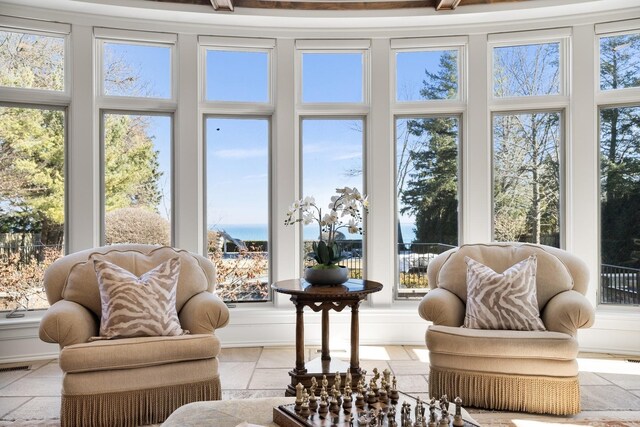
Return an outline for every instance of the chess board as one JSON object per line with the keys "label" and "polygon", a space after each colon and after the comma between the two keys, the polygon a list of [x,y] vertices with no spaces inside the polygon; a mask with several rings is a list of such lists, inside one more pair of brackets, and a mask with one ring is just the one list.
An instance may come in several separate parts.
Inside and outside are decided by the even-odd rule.
{"label": "chess board", "polygon": [[[399,400],[394,405],[390,400],[387,404],[379,402],[372,404],[365,403],[362,408],[357,407],[354,402],[351,412],[346,412],[341,406],[336,413],[329,412],[322,418],[318,411],[311,411],[310,417],[305,418],[295,411],[296,404],[282,405],[273,409],[273,421],[281,427],[327,427],[331,426],[346,427],[360,427],[374,425],[381,427],[388,427],[394,424],[388,416],[391,405],[395,406],[395,422],[398,427],[402,427],[401,412],[404,404],[409,404],[412,412],[418,403],[416,399],[404,393],[399,393]],[[480,427],[476,424],[463,419],[465,427]],[[429,426],[429,412],[427,408],[426,418],[424,426]],[[378,418],[373,425],[371,418],[371,414],[377,414]],[[440,409],[435,409],[439,421],[441,414]],[[453,427],[453,416],[451,416],[449,425]],[[415,422],[415,416],[411,414],[411,423]],[[352,393],[353,403],[356,398],[356,393]],[[451,410],[453,415],[454,406],[450,405]]]}

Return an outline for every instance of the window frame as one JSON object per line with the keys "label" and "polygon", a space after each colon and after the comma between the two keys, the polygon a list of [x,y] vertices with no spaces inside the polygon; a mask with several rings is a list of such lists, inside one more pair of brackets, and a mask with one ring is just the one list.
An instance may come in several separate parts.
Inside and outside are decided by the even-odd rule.
{"label": "window frame", "polygon": [[[175,201],[176,175],[176,144],[177,88],[178,84],[176,52],[177,35],[168,33],[156,33],[141,31],[94,27],[94,46],[96,50],[93,74],[96,80],[95,107],[96,133],[95,137],[98,142],[98,181],[99,207],[98,211],[99,229],[99,244],[104,246],[106,228],[105,219],[106,215],[105,172],[105,134],[104,117],[108,114],[131,115],[145,115],[170,116],[171,121],[170,140],[170,180],[171,202],[170,235],[170,244],[174,246],[176,229]],[[104,81],[103,66],[104,43],[118,43],[136,45],[144,45],[170,47],[171,89],[171,99],[104,95],[102,82]]]}
{"label": "window frame", "polygon": [[[570,56],[572,28],[559,28],[551,30],[540,30],[511,33],[488,34],[487,89],[488,103],[494,106],[501,106],[505,108],[521,108],[527,106],[543,108],[551,104],[569,104],[571,89],[570,75],[571,69],[571,60]],[[494,83],[495,48],[513,47],[559,43],[559,93],[550,95],[539,95],[496,97]]]}
{"label": "window frame", "polygon": [[[206,122],[208,117],[246,119],[265,119],[268,123],[268,221],[268,270],[270,283],[275,275],[276,264],[274,254],[276,228],[273,224],[274,216],[273,210],[275,202],[273,193],[275,176],[274,162],[276,115],[275,101],[277,75],[276,74],[275,59],[277,55],[277,46],[276,39],[214,36],[200,34],[198,38],[198,90],[199,150],[201,157],[200,166],[203,172],[200,178],[202,185],[202,189],[199,195],[202,201],[202,218],[201,227],[202,245],[201,249],[203,255],[208,257],[207,190],[207,159]],[[266,52],[268,56],[268,86],[269,102],[246,102],[206,100],[206,59],[207,51],[211,49],[229,51],[250,51]],[[265,300],[251,301],[238,301],[228,302],[232,307],[236,304],[274,304],[274,294],[269,287],[269,295]]]}
{"label": "window frame", "polygon": [[601,116],[602,110],[615,108],[636,107],[640,108],[640,87],[601,90],[600,85],[600,69],[601,59],[600,40],[604,37],[614,37],[619,35],[636,34],[640,35],[640,18],[631,20],[596,23],[594,37],[594,85],[595,97],[594,104],[597,124],[596,129],[596,142],[595,146],[598,162],[596,166],[597,170],[597,220],[598,230],[596,239],[597,243],[597,258],[598,262],[596,272],[597,276],[596,299],[595,303],[600,307],[615,307],[616,309],[627,310],[631,308],[626,304],[602,303],[602,251],[603,247],[602,236],[602,188],[601,184],[602,174],[602,168],[600,164],[601,152]]}
{"label": "window frame", "polygon": [[[71,44],[71,25],[63,23],[40,21],[0,15],[0,31],[23,33],[63,39],[63,90],[59,91],[48,89],[0,86],[0,107],[7,108],[18,108],[61,111],[63,115],[64,130],[63,141],[63,153],[64,157],[62,171],[64,178],[63,213],[64,214],[62,256],[69,254],[70,250],[70,205],[69,176],[70,132],[70,113],[72,93],[71,83],[72,79]],[[46,308],[28,310],[43,312]],[[6,319],[11,323],[16,319]],[[3,312],[8,313],[12,311]]]}
{"label": "window frame", "polygon": [[[96,100],[102,105],[117,108],[124,104],[134,108],[170,108],[174,109],[177,102],[177,73],[176,48],[177,38],[176,34],[157,33],[129,30],[120,30],[108,28],[94,27],[94,37],[96,44],[95,74],[96,78]],[[125,95],[106,95],[104,89],[104,44],[114,44],[169,48],[170,71],[170,98],[133,96]]]}
{"label": "window frame", "polygon": [[[296,109],[306,111],[314,110],[321,114],[323,110],[331,107],[334,111],[347,114],[356,110],[361,111],[367,111],[371,101],[370,89],[370,66],[371,62],[370,53],[371,45],[369,40],[358,39],[328,40],[317,40],[297,39],[295,42],[295,77]],[[303,58],[304,54],[360,54],[362,62],[362,102],[356,102],[328,101],[318,102],[303,102]]]}
{"label": "window frame", "polygon": [[[201,44],[202,56],[202,77],[200,98],[204,104],[225,105],[231,107],[235,106],[241,108],[250,105],[260,105],[274,109],[273,64],[273,47],[259,47],[237,46],[221,46],[217,44],[207,45]],[[211,100],[207,99],[207,53],[211,51],[240,52],[255,53],[265,53],[267,56],[267,101],[262,102],[256,101],[239,101],[217,100]]]}
{"label": "window frame", "polygon": [[640,19],[632,21],[637,24],[637,27],[628,27],[633,24],[624,23],[627,25],[615,25],[621,23],[612,23],[596,25],[595,40],[594,66],[595,94],[595,106],[599,113],[601,105],[605,104],[630,103],[636,102],[640,97],[640,86],[614,89],[608,89],[602,90],[600,82],[601,47],[600,39],[608,37],[613,37],[632,34],[636,34],[640,35]]}
{"label": "window frame", "polygon": [[[559,160],[560,164],[559,201],[559,241],[561,249],[566,248],[568,228],[567,219],[567,193],[569,184],[567,174],[567,163],[571,158],[568,151],[570,138],[569,129],[569,120],[571,116],[572,66],[570,55],[571,51],[573,27],[563,27],[552,29],[527,31],[508,33],[498,33],[488,34],[487,51],[487,85],[488,139],[490,158],[490,239],[495,242],[495,210],[494,189],[495,175],[493,122],[495,115],[510,114],[530,114],[544,112],[560,112],[560,145]],[[494,47],[502,47],[532,45],[547,43],[559,43],[559,73],[560,77],[559,88],[559,94],[551,95],[539,95],[499,98],[494,96]]]}
{"label": "window frame", "polygon": [[[397,129],[396,124],[399,119],[412,118],[457,117],[459,130],[458,137],[458,169],[457,173],[458,185],[457,193],[458,201],[458,240],[461,245],[464,241],[463,228],[464,198],[464,151],[466,132],[468,102],[469,36],[450,36],[447,37],[407,38],[390,40],[390,78],[389,82],[391,96],[390,106],[393,152],[393,179],[392,186],[394,194],[393,209],[393,220],[396,225],[399,220],[399,206],[398,199],[399,195],[396,187],[397,179]],[[458,98],[418,101],[398,101],[396,92],[397,82],[397,65],[396,56],[397,52],[433,50],[451,50],[458,49]],[[394,265],[392,299],[396,304],[400,301],[420,299],[429,289],[419,292],[411,288],[401,289],[400,284],[399,260],[397,255],[398,235],[397,225],[393,229]]]}
{"label": "window frame", "polygon": [[495,151],[494,118],[499,115],[518,115],[541,114],[558,114],[559,118],[559,148],[558,152],[559,156],[558,160],[559,164],[559,195],[558,199],[559,243],[559,249],[565,249],[567,242],[567,230],[568,226],[566,221],[567,217],[567,179],[566,175],[567,163],[569,156],[567,150],[567,119],[568,113],[567,109],[562,108],[560,109],[534,109],[512,110],[501,110],[491,111],[490,118],[490,138],[491,170],[491,242],[500,242],[495,239],[495,169]]}
{"label": "window frame", "polygon": [[20,88],[16,87],[0,86],[0,98],[5,102],[28,103],[40,105],[64,105],[68,107],[71,102],[72,71],[71,52],[71,26],[67,24],[33,21],[27,19],[4,16],[0,16],[0,31],[12,32],[50,37],[63,39],[63,70],[64,74],[62,91],[49,89],[33,88]]}
{"label": "window frame", "polygon": [[[420,38],[400,39],[391,39],[390,46],[390,76],[391,102],[395,109],[399,108],[419,108],[429,105],[430,108],[456,107],[467,102],[467,87],[466,70],[468,67],[467,49],[468,51],[468,37],[464,36],[457,37]],[[455,50],[459,53],[457,55],[458,77],[458,86],[457,97],[452,99],[429,99],[421,100],[399,101],[397,95],[397,57],[398,53],[402,53],[436,51],[444,51],[447,50]]]}
{"label": "window frame", "polygon": [[[393,122],[394,146],[393,150],[394,156],[394,218],[395,224],[399,224],[399,205],[398,200],[399,196],[396,185],[398,177],[397,172],[397,121],[404,119],[429,119],[442,117],[447,118],[455,118],[458,120],[457,153],[457,195],[458,203],[457,212],[458,245],[463,245],[462,223],[463,219],[462,215],[463,211],[463,155],[464,119],[466,114],[461,111],[453,113],[435,113],[431,114],[427,113],[409,115],[403,114],[397,114],[393,116]],[[394,252],[396,255],[394,265],[395,277],[393,297],[395,301],[402,300],[414,300],[422,298],[428,293],[430,288],[401,288],[400,280],[400,267],[399,258],[397,254],[398,242],[397,227],[394,227]]]}

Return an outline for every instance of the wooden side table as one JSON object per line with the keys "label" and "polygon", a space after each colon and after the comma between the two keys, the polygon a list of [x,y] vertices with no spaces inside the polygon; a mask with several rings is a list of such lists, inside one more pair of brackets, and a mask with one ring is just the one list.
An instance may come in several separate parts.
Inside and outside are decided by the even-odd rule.
{"label": "wooden side table", "polygon": [[[315,377],[319,385],[324,374],[329,381],[329,388],[333,384],[337,372],[341,375],[343,386],[346,375],[346,370],[350,368],[354,386],[362,375],[359,365],[359,321],[358,310],[360,303],[369,294],[380,291],[384,286],[380,283],[368,280],[361,280],[351,279],[341,285],[311,285],[303,279],[295,279],[276,282],[271,287],[277,292],[291,295],[290,299],[296,307],[296,364],[294,369],[290,371],[291,381],[286,390],[286,396],[295,396],[296,392],[295,386],[300,382],[308,389],[311,385],[311,378]],[[351,358],[348,364],[339,360],[331,360],[329,346],[329,310],[341,311],[346,307],[351,307]],[[304,338],[304,306],[310,307],[314,312],[322,311],[322,346],[321,357],[305,364],[304,351],[305,347]],[[320,393],[320,386],[316,391]]]}

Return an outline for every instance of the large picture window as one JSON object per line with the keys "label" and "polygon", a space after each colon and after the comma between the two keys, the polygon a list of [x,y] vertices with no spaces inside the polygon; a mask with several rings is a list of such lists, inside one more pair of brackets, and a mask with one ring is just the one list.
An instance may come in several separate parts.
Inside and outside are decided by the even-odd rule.
{"label": "large picture window", "polygon": [[114,113],[108,113],[103,115],[104,177],[105,244],[124,243],[135,243],[171,245],[171,149],[172,121],[170,116]]}
{"label": "large picture window", "polygon": [[399,279],[399,292],[411,288],[428,288],[426,272],[429,261],[438,254],[458,245],[458,196],[459,118],[450,116],[421,118],[417,117],[396,119],[396,188],[398,213],[397,244]]}
{"label": "large picture window", "polygon": [[538,113],[506,114],[495,114],[493,120],[493,142],[494,182],[493,189],[494,223],[494,239],[498,241],[527,242],[560,247],[560,206],[561,114],[557,112],[540,112]]}
{"label": "large picture window", "polygon": [[638,289],[640,276],[640,106],[604,108],[600,110],[600,196],[601,206],[600,210],[601,226],[601,285],[600,302],[607,304],[640,304]]}
{"label": "large picture window", "polygon": [[65,112],[57,109],[0,106],[0,310],[47,308],[48,304],[42,284],[42,280],[45,269],[64,253],[65,191],[64,163],[65,159]]}
{"label": "large picture window", "polygon": [[261,301],[269,298],[269,127],[269,120],[262,118],[250,118],[206,117],[206,186],[208,254],[217,266],[218,294],[226,301]]}
{"label": "large picture window", "polygon": [[[302,122],[302,196],[314,196],[318,206],[326,210],[332,196],[335,196],[337,188],[354,187],[363,193],[363,156],[364,120],[360,118],[325,119],[305,118]],[[341,263],[348,267],[352,278],[363,278],[363,254],[362,235],[358,233],[349,233],[347,229],[340,229],[336,241],[343,255],[348,257]],[[320,237],[320,231],[316,222],[303,228],[303,254],[312,252],[311,244]]]}

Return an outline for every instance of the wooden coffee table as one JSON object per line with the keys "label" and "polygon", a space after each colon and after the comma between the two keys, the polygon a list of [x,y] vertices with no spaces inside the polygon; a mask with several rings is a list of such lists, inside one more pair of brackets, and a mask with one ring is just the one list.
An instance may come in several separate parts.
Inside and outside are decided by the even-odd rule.
{"label": "wooden coffee table", "polygon": [[[296,361],[295,368],[289,372],[291,379],[286,391],[286,396],[295,396],[296,392],[295,386],[300,382],[308,389],[311,385],[311,378],[315,377],[319,385],[324,374],[329,382],[329,388],[333,384],[337,372],[341,375],[343,386],[347,369],[350,369],[354,386],[362,374],[359,364],[359,322],[358,309],[361,301],[365,299],[369,294],[380,291],[384,286],[376,281],[351,279],[341,285],[312,285],[303,279],[295,279],[275,282],[272,287],[276,292],[291,295],[290,299],[296,307]],[[350,363],[331,359],[329,347],[329,310],[341,311],[346,307],[351,307],[351,354]],[[314,312],[322,311],[322,346],[321,357],[311,361],[305,365],[304,350],[304,306],[310,307]]]}

